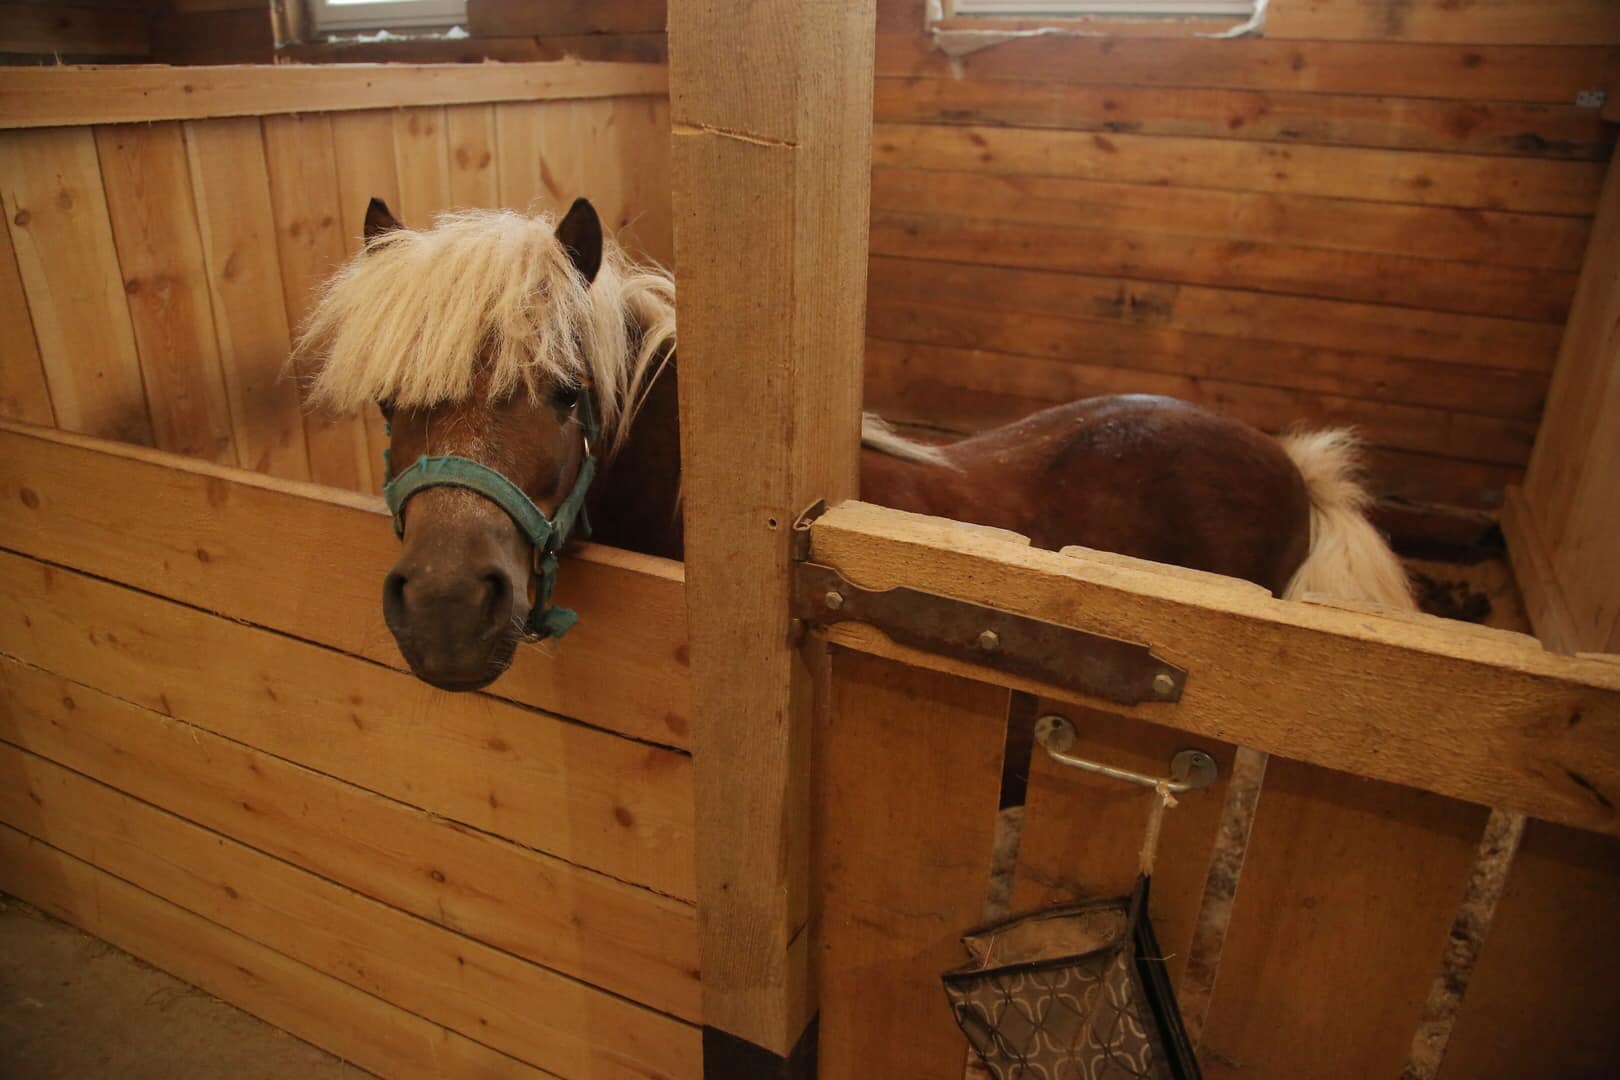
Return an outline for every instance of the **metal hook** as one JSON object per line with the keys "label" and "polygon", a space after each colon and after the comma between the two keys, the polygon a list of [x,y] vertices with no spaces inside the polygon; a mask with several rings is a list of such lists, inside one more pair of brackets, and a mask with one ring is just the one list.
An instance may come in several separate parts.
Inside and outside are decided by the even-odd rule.
{"label": "metal hook", "polygon": [[1054,761],[1085,771],[1145,787],[1156,788],[1162,785],[1168,793],[1179,794],[1208,787],[1218,779],[1218,765],[1208,753],[1195,749],[1182,750],[1171,757],[1169,778],[1155,777],[1074,756],[1067,753],[1078,741],[1076,729],[1069,719],[1061,715],[1049,714],[1037,719],[1033,736]]}

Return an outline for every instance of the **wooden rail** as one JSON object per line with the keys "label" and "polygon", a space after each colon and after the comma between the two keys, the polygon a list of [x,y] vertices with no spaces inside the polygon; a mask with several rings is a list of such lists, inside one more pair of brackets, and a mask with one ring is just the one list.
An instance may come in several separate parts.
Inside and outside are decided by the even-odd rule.
{"label": "wooden rail", "polygon": [[235,66],[173,68],[160,66],[72,67],[20,67],[0,69],[0,129],[107,124],[479,103],[668,95],[668,74],[664,65],[565,60],[561,61],[482,65],[440,64],[435,65],[377,64]]}

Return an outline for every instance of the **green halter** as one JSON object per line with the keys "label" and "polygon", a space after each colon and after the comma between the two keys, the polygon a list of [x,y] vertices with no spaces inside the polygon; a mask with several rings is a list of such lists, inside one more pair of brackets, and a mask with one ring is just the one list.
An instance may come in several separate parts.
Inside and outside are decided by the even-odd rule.
{"label": "green halter", "polygon": [[396,536],[404,538],[404,506],[413,495],[430,487],[451,486],[472,490],[499,505],[521,529],[534,549],[533,571],[539,579],[536,601],[525,624],[529,634],[538,638],[561,638],[579,620],[576,611],[550,605],[558,570],[557,555],[575,528],[586,538],[591,534],[583,503],[597,468],[592,446],[600,433],[590,389],[582,387],[576,407],[585,438],[585,453],[571,491],[551,519],[509,478],[482,463],[456,455],[422,456],[400,474],[393,476],[390,450],[383,450],[386,481],[382,493],[393,518]]}

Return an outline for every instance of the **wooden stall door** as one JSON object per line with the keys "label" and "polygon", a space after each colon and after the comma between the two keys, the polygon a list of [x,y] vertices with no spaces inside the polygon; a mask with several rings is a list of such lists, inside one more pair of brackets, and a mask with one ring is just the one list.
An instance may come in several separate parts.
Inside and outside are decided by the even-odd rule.
{"label": "wooden stall door", "polygon": [[[898,645],[874,625],[842,621],[823,628],[833,656],[816,745],[822,1059],[832,1067],[881,1060],[892,1077],[959,1076],[967,1046],[954,1029],[939,974],[968,958],[955,939],[984,918],[1005,747],[1029,746],[1007,736],[1007,690],[1035,695],[1034,708],[1069,716],[1081,735],[1074,754],[1162,776],[1175,750],[1202,748],[1220,763],[1221,781],[1168,809],[1154,872],[1153,919],[1209,1077],[1614,1075],[1620,1039],[1600,1017],[1620,1012],[1620,989],[1606,975],[1620,956],[1620,828],[1620,664],[1547,654],[1533,638],[1428,618],[1279,600],[1239,583],[1093,551],[1033,551],[1021,537],[849,502],[813,522],[810,559],[864,590],[907,588],[1138,644],[1188,673],[1180,701],[1119,706],[1077,690]],[[1011,898],[1013,912],[1129,891],[1154,792],[1059,766],[1037,746],[1030,759],[1005,762],[1028,786]],[[1533,817],[1463,1003],[1451,1016],[1453,1067],[1403,1073],[1454,936],[1491,808]],[[1248,838],[1236,876],[1228,856],[1235,808]],[[1206,919],[1227,900],[1213,954]]]}

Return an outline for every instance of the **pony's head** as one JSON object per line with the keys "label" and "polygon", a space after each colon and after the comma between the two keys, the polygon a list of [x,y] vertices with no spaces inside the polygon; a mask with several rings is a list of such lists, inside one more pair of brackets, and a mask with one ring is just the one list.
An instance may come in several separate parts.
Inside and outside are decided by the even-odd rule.
{"label": "pony's head", "polygon": [[426,682],[452,691],[482,688],[502,673],[545,602],[552,543],[536,540],[562,511],[566,519],[592,456],[611,455],[621,444],[641,396],[674,343],[673,284],[661,269],[633,267],[603,231],[591,203],[580,199],[560,222],[503,211],[468,211],[441,216],[429,230],[406,230],[377,199],[366,212],[365,247],[328,282],[300,337],[298,352],[319,365],[310,391],[314,404],[337,411],[379,407],[390,422],[389,476],[402,481],[389,492],[403,549],[382,590],[384,617],[412,671]]}

